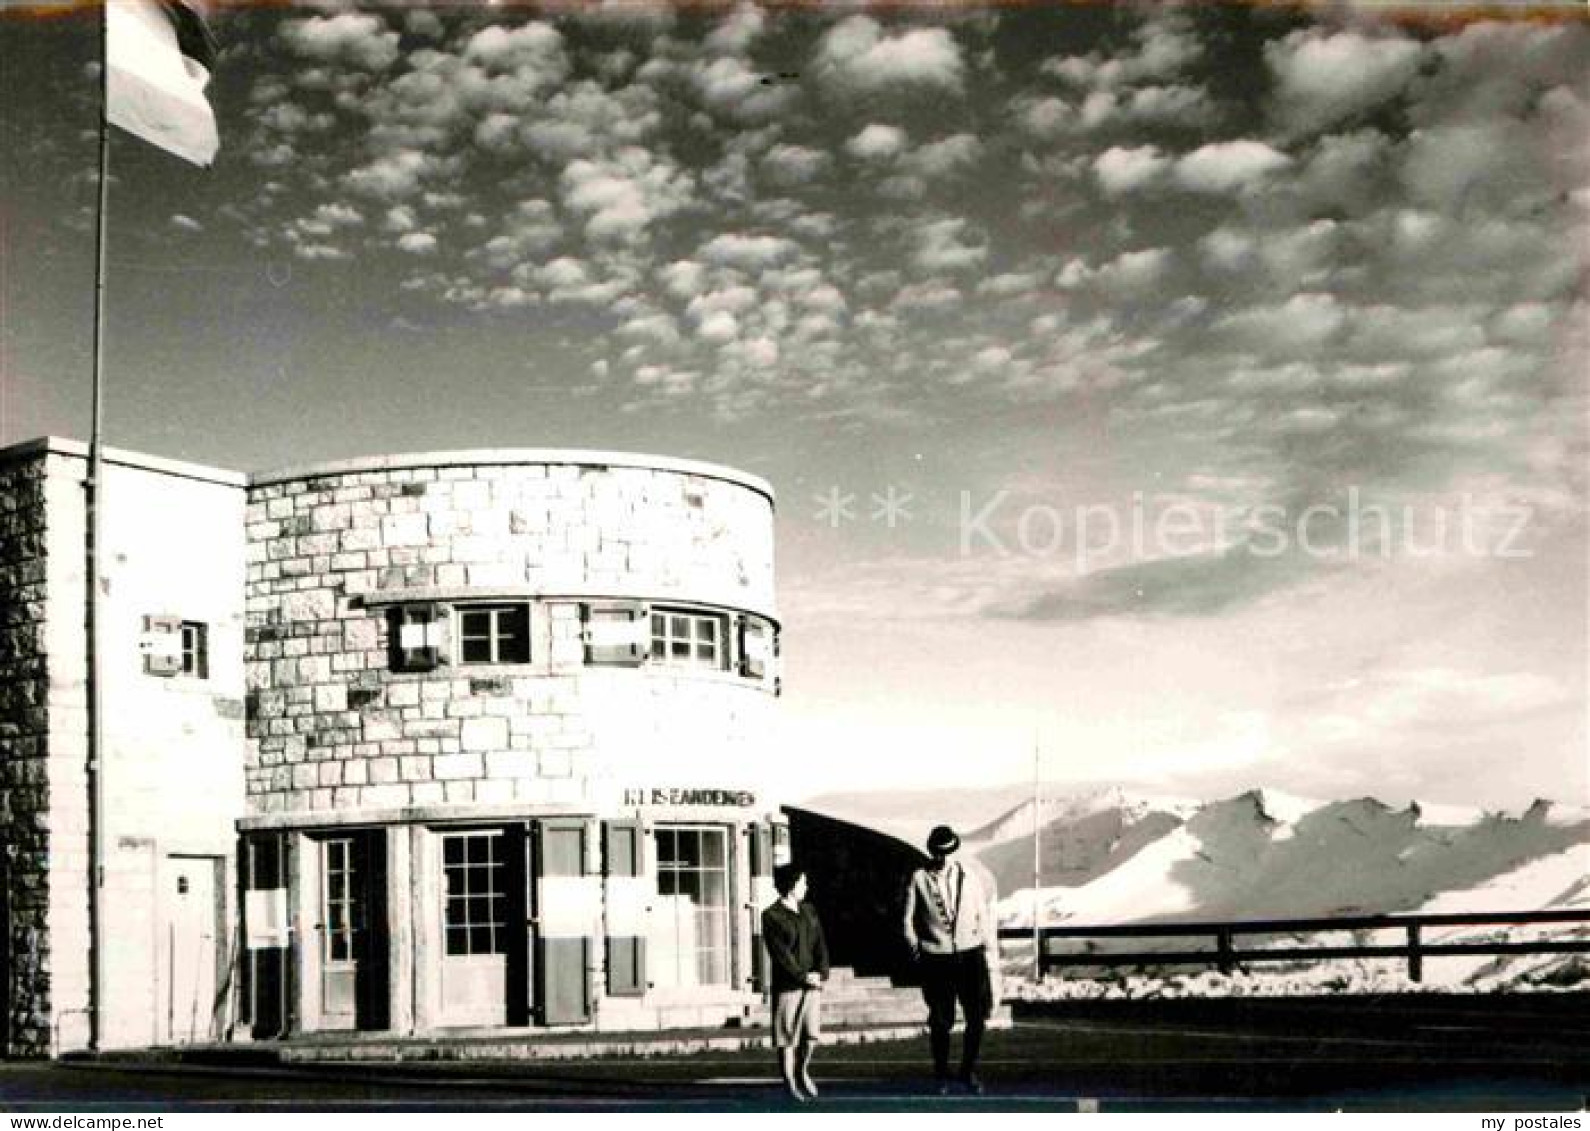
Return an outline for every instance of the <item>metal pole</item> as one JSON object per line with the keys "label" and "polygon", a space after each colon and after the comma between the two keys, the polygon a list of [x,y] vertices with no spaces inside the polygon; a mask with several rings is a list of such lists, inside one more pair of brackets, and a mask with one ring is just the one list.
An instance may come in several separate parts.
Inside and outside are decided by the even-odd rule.
{"label": "metal pole", "polygon": [[1033,896],[1031,913],[1034,955],[1035,981],[1042,981],[1045,972],[1040,917],[1041,865],[1041,757],[1038,736],[1035,730],[1033,749]]}
{"label": "metal pole", "polygon": [[104,495],[102,471],[105,311],[109,175],[107,7],[100,5],[100,94],[98,195],[97,209],[90,457],[85,497],[88,523],[86,574],[86,667],[88,727],[87,773],[90,850],[89,889],[89,1048],[99,1049],[103,1034],[103,1004],[105,993],[103,929],[104,844],[102,699],[99,589]]}

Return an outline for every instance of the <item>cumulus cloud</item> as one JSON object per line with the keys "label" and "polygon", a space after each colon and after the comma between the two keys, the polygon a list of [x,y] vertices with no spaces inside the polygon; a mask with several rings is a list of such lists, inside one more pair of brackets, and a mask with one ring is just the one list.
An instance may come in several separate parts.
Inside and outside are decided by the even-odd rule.
{"label": "cumulus cloud", "polygon": [[822,37],[815,56],[818,72],[830,85],[848,91],[873,92],[905,87],[925,87],[960,93],[966,67],[959,47],[950,32],[943,28],[915,28],[896,34],[886,33],[876,20],[858,14],[839,22]]}
{"label": "cumulus cloud", "polygon": [[1039,98],[1023,95],[1012,101],[1010,109],[1020,128],[1037,139],[1052,139],[1066,132],[1075,122],[1076,113],[1068,103],[1058,97],[1050,96]]}
{"label": "cumulus cloud", "polygon": [[908,172],[928,180],[941,178],[974,165],[983,152],[981,142],[972,134],[960,133],[926,144],[907,154],[902,160],[902,165]]}
{"label": "cumulus cloud", "polygon": [[1175,177],[1179,184],[1194,191],[1217,194],[1250,192],[1272,174],[1289,166],[1292,159],[1261,142],[1245,139],[1206,145],[1182,157],[1176,162]]}
{"label": "cumulus cloud", "polygon": [[822,174],[829,164],[829,155],[819,150],[804,146],[789,144],[778,144],[770,148],[762,157],[761,166],[766,176],[780,185],[793,186],[808,184]]}
{"label": "cumulus cloud", "polygon": [[573,161],[563,172],[560,179],[564,205],[571,211],[585,218],[585,234],[598,242],[634,242],[646,238],[653,223],[686,207],[693,198],[693,181],[689,174],[639,147],[625,147],[609,158]]}
{"label": "cumulus cloud", "polygon": [[885,161],[897,156],[906,148],[906,138],[903,130],[892,125],[873,123],[865,127],[845,143],[846,151],[858,159],[874,161]]}
{"label": "cumulus cloud", "polygon": [[1295,295],[1283,303],[1257,306],[1226,316],[1218,321],[1215,328],[1231,335],[1240,342],[1254,349],[1272,351],[1313,351],[1340,332],[1348,320],[1348,312],[1333,294],[1310,292]]}
{"label": "cumulus cloud", "polygon": [[696,332],[698,337],[709,343],[722,344],[732,341],[739,336],[739,323],[734,314],[725,310],[716,310],[706,315],[698,324]]}
{"label": "cumulus cloud", "polygon": [[317,16],[285,24],[280,35],[296,54],[319,62],[341,64],[367,71],[381,71],[391,66],[398,59],[400,35],[389,29],[380,17],[366,13],[344,12],[331,16]]}
{"label": "cumulus cloud", "polygon": [[344,179],[349,188],[362,194],[386,198],[401,198],[414,195],[420,189],[422,181],[439,170],[442,164],[432,156],[417,150],[397,150],[349,172]]}
{"label": "cumulus cloud", "polygon": [[765,235],[750,236],[733,233],[725,233],[713,238],[699,250],[700,258],[708,263],[754,271],[772,266],[793,257],[799,250],[798,245],[787,239]]}
{"label": "cumulus cloud", "polygon": [[[1516,201],[1520,188],[1514,172],[1537,165],[1533,139],[1503,122],[1478,125],[1456,125],[1416,130],[1409,139],[1401,176],[1413,199],[1446,214],[1461,215],[1476,208],[1491,210]],[[1533,177],[1537,193],[1550,192],[1550,186]]]}
{"label": "cumulus cloud", "polygon": [[988,255],[986,246],[965,242],[968,224],[963,218],[953,217],[926,223],[916,229],[917,246],[912,262],[923,270],[931,272],[964,270],[981,265]]}
{"label": "cumulus cloud", "polygon": [[550,80],[561,76],[566,66],[563,60],[563,36],[547,23],[531,22],[512,28],[495,25],[477,31],[465,44],[463,54],[466,59],[479,64],[489,71],[510,72],[523,77],[528,67]]}
{"label": "cumulus cloud", "polygon": [[402,235],[397,241],[398,248],[407,253],[419,255],[424,255],[434,253],[438,246],[436,237],[429,232],[409,232]]}
{"label": "cumulus cloud", "polygon": [[1294,32],[1281,41],[1265,46],[1265,59],[1276,78],[1281,114],[1292,124],[1316,129],[1376,106],[1399,94],[1416,74],[1424,50],[1417,42],[1395,37],[1370,37],[1351,30],[1330,34],[1313,29]]}
{"label": "cumulus cloud", "polygon": [[1299,176],[1299,188],[1314,206],[1360,210],[1377,203],[1381,197],[1380,179],[1389,163],[1390,141],[1384,134],[1367,129],[1344,134],[1334,134],[1322,138],[1313,150]]}
{"label": "cumulus cloud", "polygon": [[1169,166],[1169,160],[1153,145],[1137,147],[1112,147],[1098,156],[1093,163],[1093,170],[1103,191],[1109,196],[1118,196],[1147,186],[1157,181]]}
{"label": "cumulus cloud", "polygon": [[1141,290],[1156,284],[1166,273],[1172,263],[1172,254],[1167,248],[1153,248],[1124,253],[1099,268],[1095,276],[1099,284],[1114,290],[1125,291]]}

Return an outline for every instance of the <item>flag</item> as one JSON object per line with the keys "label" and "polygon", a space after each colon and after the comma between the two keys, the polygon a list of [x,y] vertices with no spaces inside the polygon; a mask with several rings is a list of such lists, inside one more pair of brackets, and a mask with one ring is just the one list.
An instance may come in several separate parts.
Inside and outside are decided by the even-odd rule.
{"label": "flag", "polygon": [[195,165],[210,166],[219,145],[215,116],[204,94],[214,60],[215,45],[194,0],[106,0],[106,111],[109,122]]}

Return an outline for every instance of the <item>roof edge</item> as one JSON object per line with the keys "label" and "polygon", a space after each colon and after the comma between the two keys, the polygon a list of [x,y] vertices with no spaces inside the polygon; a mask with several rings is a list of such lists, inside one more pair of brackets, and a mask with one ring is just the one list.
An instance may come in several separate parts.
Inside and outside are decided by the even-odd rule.
{"label": "roof edge", "polygon": [[249,475],[249,486],[262,486],[308,478],[397,470],[467,466],[558,465],[603,468],[617,467],[694,475],[728,482],[763,494],[771,504],[776,502],[772,484],[753,474],[706,461],[606,450],[541,448],[512,448],[439,451],[361,457],[301,465]]}
{"label": "roof edge", "polygon": [[[248,486],[248,476],[238,471],[155,456],[107,446],[101,449],[102,460],[109,464],[243,489]],[[8,446],[0,450],[0,465],[15,463],[37,456],[57,455],[86,460],[91,458],[90,446],[80,441],[52,435],[46,435]]]}

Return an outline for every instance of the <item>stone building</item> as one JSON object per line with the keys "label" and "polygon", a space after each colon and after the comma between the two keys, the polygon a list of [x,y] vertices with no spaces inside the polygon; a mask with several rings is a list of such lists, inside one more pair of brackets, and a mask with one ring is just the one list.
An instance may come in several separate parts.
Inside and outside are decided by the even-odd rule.
{"label": "stone building", "polygon": [[[755,477],[712,465],[608,452],[494,451],[367,459],[250,477],[119,453],[107,461],[101,677],[105,702],[105,926],[117,939],[106,966],[100,1041],[104,1047],[349,1030],[431,1035],[555,1026],[626,1029],[721,1023],[748,1014],[760,999],[757,913],[784,829],[758,778],[778,688],[771,489]],[[0,451],[0,601],[0,813],[5,839],[6,1048],[33,1054],[80,1047],[86,1039],[89,845],[85,785],[84,449],[48,439]]]}
{"label": "stone building", "polygon": [[[98,1023],[103,1047],[168,1043],[214,1036],[231,957],[236,821],[244,810],[244,477],[233,472],[114,452],[105,459],[100,662],[104,744],[101,759],[104,797],[102,919],[106,993]],[[89,461],[83,445],[48,438],[0,450],[0,876],[0,967],[8,976],[0,1048],[28,1056],[80,1048],[89,1040],[91,997],[89,882],[93,866],[89,821],[85,483]]]}

